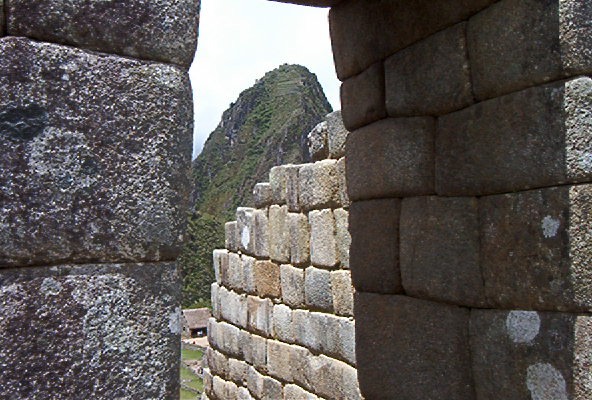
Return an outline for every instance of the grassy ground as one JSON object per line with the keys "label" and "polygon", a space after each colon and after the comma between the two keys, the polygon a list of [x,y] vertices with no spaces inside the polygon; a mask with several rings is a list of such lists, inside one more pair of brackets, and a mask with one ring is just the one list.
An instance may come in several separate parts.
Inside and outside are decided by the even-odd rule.
{"label": "grassy ground", "polygon": [[200,395],[197,394],[193,392],[187,390],[181,389],[180,392],[180,400],[196,400],[200,399]]}
{"label": "grassy ground", "polygon": [[199,350],[187,349],[183,348],[182,351],[182,360],[186,361],[187,360],[201,360],[203,356],[203,351]]}
{"label": "grassy ground", "polygon": [[180,394],[180,400],[195,400],[201,398],[199,393],[203,392],[203,382],[201,378],[194,374],[192,370],[186,366],[185,362],[195,360],[201,360],[203,356],[203,351],[201,350],[186,348],[182,348],[182,358],[180,372],[181,389]]}

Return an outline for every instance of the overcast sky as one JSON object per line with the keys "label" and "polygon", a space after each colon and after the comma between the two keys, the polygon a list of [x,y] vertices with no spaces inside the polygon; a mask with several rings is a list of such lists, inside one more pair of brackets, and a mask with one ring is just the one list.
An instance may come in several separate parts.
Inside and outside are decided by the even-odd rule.
{"label": "overcast sky", "polygon": [[328,99],[334,109],[339,109],[339,83],[336,77],[331,52],[328,23],[328,9],[299,6],[264,0],[202,0],[199,41],[196,57],[190,71],[194,94],[195,112],[194,157],[200,152],[209,133],[215,129],[224,110],[237,98],[241,91],[251,86],[267,72],[284,63],[303,65],[317,75]]}

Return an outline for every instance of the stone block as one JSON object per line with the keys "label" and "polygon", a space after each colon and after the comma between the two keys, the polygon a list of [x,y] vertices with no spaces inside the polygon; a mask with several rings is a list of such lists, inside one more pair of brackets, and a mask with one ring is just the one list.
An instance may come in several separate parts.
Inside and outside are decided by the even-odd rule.
{"label": "stone block", "polygon": [[329,157],[331,158],[338,159],[345,156],[345,149],[346,139],[349,133],[349,131],[345,128],[341,110],[337,110],[327,115],[326,118],[328,129],[328,143]]}
{"label": "stone block", "polygon": [[247,296],[248,318],[248,329],[251,331],[257,332],[267,337],[271,336],[273,329],[273,302],[269,299],[262,299],[252,296]]}
{"label": "stone block", "polygon": [[242,268],[242,260],[240,255],[235,253],[228,253],[228,271],[226,275],[226,281],[222,281],[222,284],[231,289],[237,291],[242,291],[242,287],[244,286],[244,278]]}
{"label": "stone block", "polygon": [[288,216],[288,226],[290,241],[290,255],[292,264],[304,266],[310,263],[310,228],[307,216],[303,214],[289,213]]}
{"label": "stone block", "polygon": [[354,289],[352,283],[350,271],[338,270],[340,271],[331,271],[331,286],[333,298],[333,308],[335,313],[339,315],[349,316],[353,316],[354,308]]}
{"label": "stone block", "polygon": [[247,381],[248,368],[248,364],[243,361],[231,358],[230,360],[229,358],[228,376],[230,380],[235,382],[238,385],[245,385]]}
{"label": "stone block", "polygon": [[242,327],[247,326],[247,304],[246,295],[240,295],[221,286],[220,291],[220,314],[223,320],[225,320]]}
{"label": "stone block", "polygon": [[[308,370],[309,380],[315,382],[315,392],[324,398],[331,400],[347,399],[358,400],[362,399],[359,389],[356,370],[352,367],[340,361],[321,355],[322,356],[310,357],[308,364]],[[381,398],[393,398],[388,395]]]}
{"label": "stone block", "polygon": [[239,239],[240,235],[239,234],[237,225],[237,221],[225,222],[225,248],[231,251],[235,252],[239,251]]}
{"label": "stone block", "polygon": [[355,288],[360,291],[383,293],[398,293],[402,291],[399,262],[399,226],[401,203],[400,199],[380,199],[353,203],[350,209],[349,224],[352,240],[350,251],[350,259],[352,278]]}
{"label": "stone block", "polygon": [[386,108],[390,117],[440,115],[464,108],[473,102],[470,71],[465,35],[466,23],[460,23],[420,41],[396,53],[385,61]]}
{"label": "stone block", "polygon": [[216,329],[219,335],[220,350],[225,354],[229,355],[235,358],[242,358],[242,351],[239,345],[239,338],[240,330],[236,326],[223,322],[217,324]]}
{"label": "stone block", "polygon": [[264,376],[260,373],[253,367],[249,367],[247,379],[247,386],[255,398],[261,399],[263,390],[263,382]]}
{"label": "stone block", "polygon": [[335,220],[335,233],[337,252],[340,265],[344,268],[349,269],[349,254],[351,243],[351,237],[349,231],[349,212],[344,209],[334,209],[333,213]]}
{"label": "stone block", "polygon": [[269,258],[269,225],[267,211],[263,210],[254,210],[252,220],[252,231],[253,237],[251,238],[252,242],[253,255],[259,258]]}
{"label": "stone block", "polygon": [[308,362],[314,356],[307,348],[299,346],[289,346],[289,357],[291,368],[291,375],[294,382],[306,388],[310,391],[314,391],[314,380],[309,380],[310,376],[308,372]]}
{"label": "stone block", "polygon": [[497,308],[560,311],[592,311],[592,272],[590,268],[592,261],[592,185],[577,185],[556,187],[510,194],[483,197],[480,201],[481,241],[481,261],[487,296]]}
{"label": "stone block", "polygon": [[3,199],[0,209],[0,266],[16,266],[70,263],[148,262],[175,260],[181,251],[189,192],[189,173],[193,125],[191,92],[187,74],[174,66],[95,54],[68,47],[13,37],[2,37],[0,41],[0,71],[6,71],[0,78],[0,171],[0,192]]}
{"label": "stone block", "polygon": [[245,331],[241,331],[239,338],[245,361],[250,364],[260,369],[265,369],[267,362],[267,339],[257,335],[253,335]]}
{"label": "stone block", "polygon": [[211,393],[213,389],[213,377],[211,373],[209,368],[204,368],[203,371],[203,381],[204,393]]}
{"label": "stone block", "polygon": [[282,383],[270,377],[263,377],[263,388],[262,393],[261,400],[275,400],[283,398],[283,387]]}
{"label": "stone block", "polygon": [[239,250],[245,254],[254,255],[254,249],[253,214],[255,209],[248,207],[238,207],[236,213],[237,223],[237,227],[239,243],[238,244]]}
{"label": "stone block", "polygon": [[294,343],[294,334],[292,324],[292,310],[287,306],[283,304],[275,304],[273,312],[273,337],[280,341],[290,343]]}
{"label": "stone block", "polygon": [[328,125],[327,121],[323,121],[316,125],[307,136],[308,146],[309,151],[312,161],[319,161],[328,158],[329,153],[328,144]]}
{"label": "stone block", "polygon": [[280,205],[286,204],[287,197],[286,174],[286,166],[275,166],[270,169],[269,177],[269,181],[272,193],[273,204]]}
{"label": "stone block", "polygon": [[344,126],[351,131],[385,118],[387,115],[385,104],[385,74],[383,62],[378,62],[354,77],[349,78],[343,82],[340,93]]}
{"label": "stone block", "polygon": [[305,302],[304,289],[305,285],[304,278],[304,271],[305,270],[288,265],[280,265],[280,277],[282,298],[282,302],[294,308],[303,307]]}
{"label": "stone block", "polygon": [[404,197],[434,194],[434,143],[435,119],[428,117],[412,118],[386,119],[360,129],[350,134],[347,139],[347,154],[345,159],[349,198],[354,201],[364,199],[394,197]]}
{"label": "stone block", "polygon": [[589,20],[592,13],[592,4],[585,0],[549,0],[545,1],[529,0],[502,0],[469,20],[468,31],[469,51],[475,94],[480,99],[491,98],[544,83],[568,77],[592,72],[592,25]]}
{"label": "stone block", "polygon": [[476,397],[485,400],[505,398],[510,399],[587,399],[592,397],[592,379],[589,373],[589,367],[592,362],[592,321],[589,315],[582,315],[563,313],[523,311],[471,310],[471,349]]}
{"label": "stone block", "polygon": [[226,389],[226,383],[223,379],[218,376],[214,376],[213,378],[212,389],[213,398],[226,399],[229,397]]}
{"label": "stone block", "polygon": [[310,253],[311,263],[316,266],[328,268],[334,268],[338,263],[337,244],[335,234],[335,221],[332,210],[327,209],[315,210],[309,213],[309,219],[311,236],[310,239]]}
{"label": "stone block", "polygon": [[237,397],[238,395],[238,400],[254,400],[254,399],[247,388],[243,387],[239,387],[238,390]]}
{"label": "stone block", "polygon": [[259,297],[266,297],[277,298],[281,297],[280,270],[280,266],[270,261],[258,261],[260,260],[254,262],[254,273],[257,292]]}
{"label": "stone block", "polygon": [[485,292],[482,273],[479,260],[479,211],[477,198],[414,197],[402,200],[400,227],[400,265],[403,289],[409,296],[474,307],[482,307],[486,305]]}
{"label": "stone block", "polygon": [[294,382],[293,371],[291,360],[291,348],[296,346],[273,340],[268,340],[267,343],[268,347],[267,351],[268,357],[268,371],[270,375],[282,381],[289,382]]}
{"label": "stone block", "polygon": [[592,78],[584,77],[528,89],[479,103],[471,107],[440,118],[436,146],[436,187],[438,194],[450,196],[496,194],[567,183],[586,182],[592,180],[592,139],[589,134],[592,109]]}
{"label": "stone block", "polygon": [[243,255],[242,257],[244,282],[244,291],[249,294],[254,295],[256,294],[256,288],[254,268],[254,264],[256,260],[255,258],[249,256]]}
{"label": "stone block", "polygon": [[265,208],[273,203],[273,197],[270,183],[258,183],[254,186],[253,193],[253,200],[256,208]]}
{"label": "stone block", "polygon": [[188,0],[178,0],[173,2],[134,0],[123,2],[90,2],[82,0],[39,0],[32,3],[26,0],[12,0],[6,3],[6,28],[10,36],[24,36],[47,42],[61,43],[82,48],[137,58],[177,64],[188,70],[193,59],[197,44],[200,2]]}
{"label": "stone block", "polygon": [[359,73],[371,65],[420,40],[468,18],[497,0],[450,0],[435,3],[431,0],[376,0],[369,2],[365,0],[344,1],[331,9],[329,18],[334,58],[338,77],[341,81]]}
{"label": "stone block", "polygon": [[174,263],[153,263],[146,265],[130,264],[63,265],[0,270],[0,394],[0,398],[120,398],[138,395],[143,398],[172,398],[178,394],[181,322],[180,293],[181,281],[179,271]]}
{"label": "stone block", "polygon": [[206,356],[207,364],[210,370],[213,375],[217,375],[221,377],[226,377],[228,373],[228,360],[226,356],[210,347],[206,348]]}
{"label": "stone block", "polygon": [[299,212],[301,208],[299,202],[299,172],[302,165],[286,165],[286,202],[289,211],[294,212]]}
{"label": "stone block", "polygon": [[312,164],[306,164],[301,167],[299,173],[299,199],[301,208],[306,212],[313,209],[332,208],[336,208],[341,206],[340,200],[340,181],[338,177],[338,171],[336,167],[337,160],[323,160]]}
{"label": "stone block", "polygon": [[331,282],[331,272],[326,270],[310,267],[305,270],[305,304],[311,308],[332,312],[333,307],[333,300]]}
{"label": "stone block", "polygon": [[215,278],[217,283],[220,284],[226,283],[228,278],[227,279],[229,264],[228,255],[228,251],[224,249],[215,249],[212,254],[213,258],[213,265]]}
{"label": "stone block", "polygon": [[362,395],[366,398],[447,399],[474,399],[471,375],[471,366],[469,346],[469,309],[401,296],[383,295],[357,292],[356,297],[356,341],[358,374]]}
{"label": "stone block", "polygon": [[319,398],[313,394],[307,391],[296,385],[292,384],[289,384],[284,387],[284,400],[319,400]]}
{"label": "stone block", "polygon": [[212,317],[208,319],[207,326],[207,332],[208,342],[213,348],[220,349],[221,347],[220,339],[220,335],[217,328],[218,324],[216,318]]}
{"label": "stone block", "polygon": [[341,157],[338,161],[336,165],[338,181],[339,183],[339,202],[341,207],[349,207],[351,203],[348,194],[347,187],[347,183],[346,176],[347,178],[346,170],[346,166],[345,157]]}
{"label": "stone block", "polygon": [[306,310],[297,309],[292,311],[292,319],[294,338],[296,343],[318,353],[323,347],[323,342],[325,339],[326,314],[320,313],[313,313]]}
{"label": "stone block", "polygon": [[287,206],[282,206],[274,205],[269,208],[269,251],[271,259],[280,263],[288,263],[290,260],[290,242],[288,222],[288,210]]}
{"label": "stone block", "polygon": [[[355,366],[356,362],[355,349],[355,325],[353,320],[348,318],[339,317],[331,315],[325,315],[325,339],[322,343],[322,347],[321,352],[326,355],[339,359]],[[319,313],[313,313],[314,318]]]}
{"label": "stone block", "polygon": [[212,312],[212,316],[216,318],[216,319],[220,319],[221,318],[220,309],[221,311],[220,296],[220,292],[219,294],[220,286],[216,283],[212,283],[211,286],[211,296]]}

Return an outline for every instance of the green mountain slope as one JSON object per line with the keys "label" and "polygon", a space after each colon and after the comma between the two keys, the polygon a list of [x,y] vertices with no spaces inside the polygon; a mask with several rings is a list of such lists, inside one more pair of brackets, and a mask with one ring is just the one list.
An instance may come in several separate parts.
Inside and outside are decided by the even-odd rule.
{"label": "green mountain slope", "polygon": [[223,114],[220,124],[210,135],[201,153],[193,163],[194,209],[189,219],[188,232],[190,239],[180,260],[184,277],[184,307],[209,299],[209,286],[203,287],[204,282],[211,282],[213,278],[211,251],[223,245],[223,223],[233,219],[236,207],[252,205],[252,188],[258,182],[267,181],[270,168],[277,165],[310,161],[305,138],[311,129],[332,110],[315,75],[300,65],[283,65],[258,80],[254,86],[242,92],[236,101]]}

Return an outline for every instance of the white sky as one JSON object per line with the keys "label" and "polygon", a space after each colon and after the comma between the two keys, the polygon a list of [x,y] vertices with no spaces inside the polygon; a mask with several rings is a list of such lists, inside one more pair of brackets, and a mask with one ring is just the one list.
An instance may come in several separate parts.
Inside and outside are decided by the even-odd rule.
{"label": "white sky", "polygon": [[284,63],[303,65],[316,74],[329,101],[335,110],[339,109],[339,84],[334,69],[328,27],[328,9],[300,6],[264,0],[202,0],[199,41],[196,57],[189,72],[193,86],[195,109],[194,157],[200,152],[209,133],[215,129],[223,113],[242,91],[250,87],[267,72]]}

